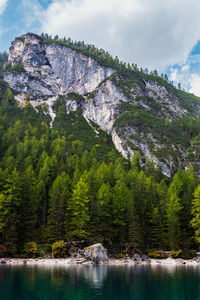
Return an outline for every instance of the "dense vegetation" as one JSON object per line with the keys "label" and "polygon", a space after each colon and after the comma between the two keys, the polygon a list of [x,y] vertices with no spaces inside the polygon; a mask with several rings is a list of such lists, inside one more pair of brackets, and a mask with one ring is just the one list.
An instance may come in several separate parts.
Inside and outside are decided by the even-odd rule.
{"label": "dense vegetation", "polygon": [[[6,253],[13,256],[28,254],[35,255],[38,249],[42,249],[41,253],[47,253],[51,243],[55,253],[65,244],[61,241],[85,240],[87,244],[101,242],[111,251],[118,252],[134,250],[143,251],[150,250],[151,256],[155,255],[155,250],[173,250],[174,258],[180,253],[189,253],[192,249],[197,250],[200,242],[200,182],[191,165],[185,172],[181,169],[170,179],[165,177],[159,168],[155,167],[150,160],[144,169],[142,158],[137,151],[130,162],[121,157],[112,144],[111,137],[91,122],[90,127],[79,111],[66,114],[65,97],[61,97],[53,106],[56,116],[51,128],[51,118],[46,112],[46,106],[39,106],[36,111],[28,102],[24,108],[19,108],[10,89],[4,81],[0,78],[0,256]],[[159,132],[162,139],[167,135],[167,144],[176,142],[185,149],[189,147],[188,160],[199,161],[199,120],[192,118],[181,119],[172,123],[159,117],[156,108],[148,97],[138,99],[152,106],[151,114],[127,103],[120,104],[121,115],[115,123],[115,127],[134,126],[139,131],[150,127],[152,131]],[[138,70],[136,65],[126,65],[104,51],[83,43],[74,43],[69,40],[61,40],[42,35],[43,42],[59,42],[94,58],[102,64],[115,68],[119,76],[123,75],[123,80],[115,81],[115,74],[112,78],[125,95],[130,98],[128,86],[136,83],[142,86],[144,77],[158,81],[182,99],[182,105],[187,107],[189,98],[191,105],[200,99],[176,89],[169,83],[166,76],[158,76],[156,70],[147,75],[148,70]],[[71,93],[66,96],[79,102],[85,99],[77,93]],[[22,65],[7,67],[7,71],[24,72]],[[0,54],[0,73],[7,59],[7,54]],[[162,251],[156,253],[162,256]]]}
{"label": "dense vegetation", "polygon": [[54,106],[57,115],[52,128],[50,126],[50,117],[45,112],[45,107],[39,107],[37,113],[29,103],[22,109],[17,106],[11,91],[2,80],[0,86],[0,240],[1,248],[7,251],[9,255],[18,255],[26,252],[35,253],[36,246],[35,242],[40,245],[48,245],[60,240],[70,241],[77,240],[85,240],[89,243],[101,242],[111,250],[123,251],[125,249],[135,249],[142,252],[147,249],[188,250],[198,248],[200,227],[199,208],[200,192],[199,180],[194,173],[192,167],[185,172],[181,169],[177,172],[171,180],[164,178],[160,170],[155,168],[151,162],[143,171],[140,165],[140,156],[136,153],[131,162],[124,160],[115,150],[109,136],[98,129],[98,136],[78,112],[67,114],[61,98]]}

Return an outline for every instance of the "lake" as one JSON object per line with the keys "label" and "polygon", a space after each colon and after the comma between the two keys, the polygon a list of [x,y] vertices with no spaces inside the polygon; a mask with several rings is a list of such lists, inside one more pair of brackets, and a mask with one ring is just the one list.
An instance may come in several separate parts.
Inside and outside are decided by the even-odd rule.
{"label": "lake", "polygon": [[58,267],[28,266],[16,266],[0,265],[0,300],[44,300],[88,300],[92,299],[115,300],[145,300],[179,300],[177,299],[186,300],[200,299],[200,266],[173,266],[165,267],[161,266],[141,265],[131,266],[127,265],[123,266],[108,266],[104,265],[90,266],[82,266],[78,265]]}

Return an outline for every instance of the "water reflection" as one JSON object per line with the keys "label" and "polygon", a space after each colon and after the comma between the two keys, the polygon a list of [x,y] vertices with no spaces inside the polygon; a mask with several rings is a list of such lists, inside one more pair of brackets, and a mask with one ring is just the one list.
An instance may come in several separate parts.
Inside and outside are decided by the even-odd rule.
{"label": "water reflection", "polygon": [[108,266],[104,265],[106,266],[83,266],[83,270],[82,268],[84,279],[86,279],[89,283],[90,281],[90,285],[92,285],[96,288],[100,288],[103,285],[104,279],[105,281],[108,273]]}
{"label": "water reflection", "polygon": [[100,299],[106,300],[119,299],[128,300],[132,299],[137,300],[169,300],[186,299],[191,300],[200,299],[200,267],[190,266],[146,266],[142,265],[132,266],[128,265],[124,266],[110,266],[106,265],[88,266],[83,266],[77,265],[71,266],[67,265],[62,267],[58,266],[23,266],[19,267],[9,266],[0,266],[0,299],[7,300],[32,300],[30,299],[39,300],[62,300],[67,299],[71,300]]}

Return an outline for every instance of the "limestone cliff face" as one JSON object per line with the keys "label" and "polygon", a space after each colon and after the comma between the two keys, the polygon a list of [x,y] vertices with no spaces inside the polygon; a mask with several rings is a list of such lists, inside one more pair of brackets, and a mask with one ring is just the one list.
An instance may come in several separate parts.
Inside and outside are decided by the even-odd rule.
{"label": "limestone cliff face", "polygon": [[43,44],[41,39],[34,35],[27,34],[24,39],[16,39],[11,46],[8,60],[11,65],[22,64],[26,71],[25,73],[17,74],[10,73],[6,74],[4,79],[10,84],[10,86],[18,91],[29,93],[34,96],[41,98],[65,94],[71,92],[76,92],[84,95],[93,91],[103,80],[111,75],[114,71],[113,69],[102,67],[93,59],[64,46],[57,44]]}
{"label": "limestone cliff face", "polygon": [[[15,97],[22,106],[27,98],[34,107],[44,102],[49,108],[49,112],[53,121],[55,114],[52,109],[52,106],[59,96],[65,96],[66,106],[66,111],[75,111],[82,108],[83,114],[87,121],[91,120],[95,123],[103,130],[111,134],[114,144],[124,157],[132,156],[135,149],[141,151],[144,157],[152,160],[161,166],[163,171],[166,175],[170,176],[170,171],[174,164],[178,165],[183,155],[183,150],[177,145],[170,145],[173,151],[176,151],[177,155],[176,162],[172,156],[168,155],[160,160],[155,153],[165,148],[168,141],[166,136],[162,136],[151,128],[132,125],[131,120],[127,120],[127,124],[117,122],[121,117],[122,112],[119,106],[126,104],[129,110],[136,108],[144,112],[154,112],[156,107],[156,117],[165,120],[172,122],[180,118],[186,117],[191,114],[187,107],[180,100],[177,95],[155,80],[146,79],[140,80],[140,84],[135,80],[126,80],[112,68],[105,67],[101,65],[93,59],[67,47],[56,43],[44,43],[42,39],[32,34],[27,34],[25,37],[16,39],[12,44],[9,55],[9,62],[12,66],[19,64],[24,66],[25,72],[18,73],[14,72],[9,72],[5,73],[4,78],[12,88],[21,93]],[[192,103],[193,107],[193,116],[200,117],[200,105],[197,103]],[[78,101],[69,95],[73,92],[81,95],[81,100]]]}

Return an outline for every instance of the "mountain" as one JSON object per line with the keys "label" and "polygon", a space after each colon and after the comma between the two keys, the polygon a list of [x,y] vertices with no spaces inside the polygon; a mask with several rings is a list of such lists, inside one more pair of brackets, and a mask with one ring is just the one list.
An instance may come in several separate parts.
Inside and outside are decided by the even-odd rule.
{"label": "mountain", "polygon": [[41,105],[45,105],[53,121],[55,117],[55,103],[62,100],[65,104],[67,113],[80,110],[87,121],[92,127],[91,121],[110,135],[116,148],[126,158],[133,156],[134,151],[140,151],[143,164],[150,159],[162,168],[164,174],[169,176],[179,167],[186,167],[192,163],[198,167],[198,155],[195,146],[199,139],[198,135],[200,130],[200,98],[177,89],[161,77],[139,72],[137,68],[126,67],[116,59],[114,60],[106,53],[100,50],[100,54],[96,49],[87,48],[84,44],[77,44],[67,41],[54,40],[29,33],[14,40],[10,48],[7,69],[4,74],[4,79],[13,90],[17,91],[16,98],[21,107],[28,101],[36,108]]}
{"label": "mountain", "polygon": [[15,39],[10,49],[8,58],[6,53],[0,53],[0,255],[23,256],[35,255],[36,249],[39,256],[50,255],[52,245],[64,245],[68,242],[83,241],[88,245],[101,242],[113,253],[133,255],[136,251],[149,253],[149,249],[178,250],[172,254],[176,256],[192,257],[199,247],[199,216],[200,182],[199,171],[200,105],[199,98],[177,89],[155,72],[139,71],[136,65],[127,65],[112,57],[102,49],[98,50],[95,46],[64,39],[52,38],[46,35],[38,36],[30,33]]}

